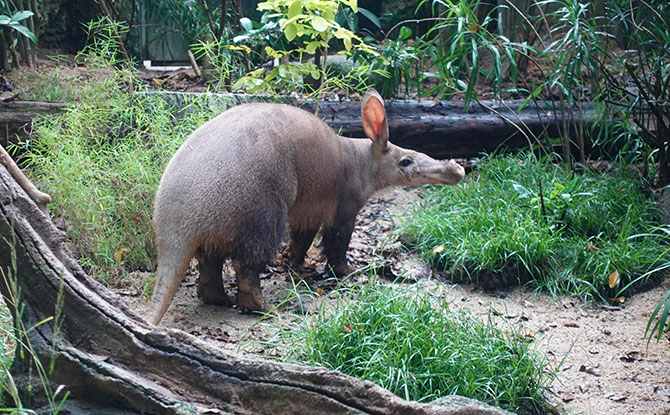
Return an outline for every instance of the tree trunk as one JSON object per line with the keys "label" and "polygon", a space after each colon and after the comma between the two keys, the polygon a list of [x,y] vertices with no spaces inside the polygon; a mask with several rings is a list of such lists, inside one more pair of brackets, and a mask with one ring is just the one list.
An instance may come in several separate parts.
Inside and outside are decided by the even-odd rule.
{"label": "tree trunk", "polygon": [[[419,414],[501,415],[500,410],[471,403],[458,407],[444,407],[405,401],[378,386],[329,370],[247,358],[223,352],[181,331],[152,326],[126,306],[120,298],[89,277],[72,258],[64,246],[64,234],[53,225],[8,173],[4,166],[0,166],[0,271],[15,283],[0,284],[0,290],[15,318],[19,318],[22,327],[35,327],[26,332],[19,330],[24,345],[30,343],[30,353],[19,354],[11,370],[20,390],[27,391],[31,376],[31,357],[42,363],[53,391],[60,384],[70,393],[66,405],[67,413],[103,413],[182,414],[215,413],[256,414],[318,413],[323,414]],[[43,387],[33,385],[30,393],[23,397],[25,405],[35,407],[44,403]]]}

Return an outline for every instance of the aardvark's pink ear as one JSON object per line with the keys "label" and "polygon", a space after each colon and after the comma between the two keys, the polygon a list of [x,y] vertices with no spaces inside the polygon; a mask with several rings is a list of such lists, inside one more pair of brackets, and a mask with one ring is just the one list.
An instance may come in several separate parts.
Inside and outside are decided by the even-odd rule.
{"label": "aardvark's pink ear", "polygon": [[387,145],[389,134],[387,120],[383,100],[379,94],[375,89],[370,89],[366,94],[362,102],[362,121],[364,130],[367,136],[375,143],[384,149]]}

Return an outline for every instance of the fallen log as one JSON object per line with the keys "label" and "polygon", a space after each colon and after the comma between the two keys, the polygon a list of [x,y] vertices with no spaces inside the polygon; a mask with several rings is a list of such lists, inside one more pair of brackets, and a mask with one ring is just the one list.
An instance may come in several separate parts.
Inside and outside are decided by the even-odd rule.
{"label": "fallen log", "polygon": [[34,118],[41,116],[46,116],[60,113],[68,105],[60,102],[44,102],[22,101],[11,101],[9,102],[0,102],[0,145],[7,147],[7,140],[15,141],[14,136],[27,136],[26,130],[30,130],[29,126],[31,125]]}
{"label": "fallen log", "polygon": [[[537,143],[537,138],[545,133],[551,137],[558,137],[563,120],[562,113],[547,106],[540,108],[529,106],[519,111],[522,100],[507,100],[505,106],[497,106],[491,101],[482,101],[483,107],[474,102],[467,113],[462,102],[454,101],[406,100],[402,101],[388,101],[386,105],[392,142],[400,146],[417,150],[436,158],[462,157],[467,158],[479,156],[483,152],[491,153],[500,147],[519,148]],[[187,100],[201,99],[217,111],[222,111],[231,106],[246,102],[257,102],[278,101],[296,105],[320,116],[333,128],[343,135],[351,137],[364,137],[360,114],[360,103],[353,101],[333,102],[297,101],[292,97],[234,94],[180,93],[160,91],[139,93],[148,96],[157,96],[178,108],[187,107]],[[33,121],[34,117],[57,114],[67,106],[63,103],[15,101],[8,103],[0,103],[0,126],[4,126],[0,139],[0,145],[6,145],[6,137],[12,138]],[[587,130],[596,124],[592,104],[584,104],[581,116],[577,117],[576,123],[582,122]],[[574,137],[574,128],[569,133]],[[591,149],[587,147],[586,152],[590,153]]]}
{"label": "fallen log", "polygon": [[131,310],[122,300],[86,274],[64,247],[64,236],[13,179],[4,166],[0,165],[0,245],[0,272],[7,284],[0,284],[0,290],[17,323],[16,330],[24,351],[16,354],[12,375],[23,395],[24,404],[36,407],[48,401],[43,385],[27,386],[37,378],[32,365],[38,361],[45,368],[43,381],[49,390],[63,389],[70,393],[65,405],[66,413],[147,414],[188,414],[211,413],[260,414],[406,414],[501,415],[503,411],[470,401],[458,406],[446,407],[406,401],[371,383],[321,368],[305,367],[243,357],[222,351],[182,331],[152,326]]}
{"label": "fallen log", "polygon": [[0,107],[3,111],[0,111],[0,123],[28,123],[37,115],[53,114],[61,112],[68,105],[61,102],[20,101],[11,101],[9,102],[0,102]]}
{"label": "fallen log", "polygon": [[[518,100],[506,101],[506,106],[497,106],[491,101],[482,102],[482,106],[472,103],[469,111],[465,111],[463,102],[455,101],[387,101],[386,105],[390,132],[390,140],[397,145],[423,152],[435,158],[467,158],[479,156],[483,152],[492,153],[501,147],[520,148],[533,144],[545,134],[551,137],[559,137],[564,115],[548,106],[540,108],[529,106],[520,110],[522,101]],[[364,137],[361,123],[359,103],[353,102],[326,102],[302,101],[297,105],[316,114],[342,135],[350,137]],[[595,125],[592,104],[584,104],[583,112],[576,122],[583,123],[586,130]],[[574,138],[574,129],[570,133]]]}

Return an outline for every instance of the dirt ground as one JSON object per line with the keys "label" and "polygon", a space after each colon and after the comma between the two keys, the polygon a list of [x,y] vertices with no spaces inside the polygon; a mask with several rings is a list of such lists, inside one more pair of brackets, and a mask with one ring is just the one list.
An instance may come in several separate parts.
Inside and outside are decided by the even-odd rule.
{"label": "dirt ground", "polygon": [[[551,401],[557,408],[559,413],[592,415],[611,414],[670,415],[670,335],[665,334],[660,343],[645,341],[644,331],[649,315],[663,295],[670,287],[670,279],[666,279],[660,286],[634,296],[618,307],[584,304],[570,298],[555,299],[527,288],[518,287],[486,292],[472,285],[454,284],[442,277],[400,246],[390,231],[393,227],[393,212],[399,212],[399,206],[417,198],[415,190],[399,189],[390,191],[371,199],[359,216],[349,252],[349,259],[354,264],[362,267],[369,263],[382,264],[380,282],[390,284],[397,276],[409,277],[409,282],[403,284],[410,290],[419,287],[449,300],[453,309],[467,309],[483,318],[494,315],[494,321],[504,329],[513,330],[533,343],[534,348],[546,356],[553,368],[558,368],[557,377],[551,387]],[[291,297],[299,277],[290,275],[279,260],[261,279],[266,301],[273,306],[282,303],[277,309],[279,317],[267,319],[260,325],[258,315],[239,314],[235,309],[203,305],[196,296],[197,271],[192,266],[161,325],[182,329],[232,352],[263,357],[277,357],[281,349],[262,345],[262,341],[273,336],[272,324],[286,324],[286,317],[300,311],[298,301]],[[323,299],[302,295],[299,303],[310,312],[320,300],[326,301],[338,282],[328,277],[319,251],[313,246],[301,275],[312,291],[322,293]],[[144,314],[148,302],[140,296],[141,289],[130,287],[119,291],[133,307]],[[235,283],[229,267],[224,269],[224,285],[234,293]],[[356,283],[368,278],[364,272],[345,283]]]}

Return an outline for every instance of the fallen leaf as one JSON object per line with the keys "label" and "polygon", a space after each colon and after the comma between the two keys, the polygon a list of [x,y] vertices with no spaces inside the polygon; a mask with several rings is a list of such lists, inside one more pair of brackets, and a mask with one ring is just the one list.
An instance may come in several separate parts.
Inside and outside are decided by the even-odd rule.
{"label": "fallen leaf", "polygon": [[439,254],[445,251],[445,247],[444,244],[443,244],[434,248],[432,251],[433,254]]}
{"label": "fallen leaf", "polygon": [[66,388],[66,386],[62,384],[58,386],[55,392],[54,392],[52,397],[55,398],[60,392]]}
{"label": "fallen leaf", "polygon": [[131,290],[122,290],[117,292],[119,295],[124,296],[130,296],[135,297],[140,295],[140,294],[139,290],[133,289],[129,289]]}
{"label": "fallen leaf", "polygon": [[590,242],[587,241],[587,246],[590,251],[591,252],[593,253],[599,250],[600,250],[600,248],[594,245]]}
{"label": "fallen leaf", "polygon": [[620,280],[620,276],[619,272],[616,270],[610,274],[608,279],[610,288],[614,288],[619,285]]}
{"label": "fallen leaf", "polygon": [[600,308],[606,311],[620,311],[622,308],[618,306],[615,306],[601,305]]}
{"label": "fallen leaf", "polygon": [[220,414],[222,413],[221,410],[214,408],[210,408],[199,407],[198,406],[197,411],[199,414]]}
{"label": "fallen leaf", "polygon": [[127,248],[120,248],[113,254],[113,258],[116,263],[121,263],[125,256],[129,254],[130,252],[131,251]]}
{"label": "fallen leaf", "polygon": [[609,301],[613,303],[620,303],[620,304],[625,302],[626,298],[625,296],[620,296],[622,297],[612,298],[608,298]]}
{"label": "fallen leaf", "polygon": [[620,360],[627,362],[631,362],[642,361],[642,359],[640,356],[640,352],[636,351],[629,351],[631,352],[627,352],[624,354],[625,355],[620,357]]}
{"label": "fallen leaf", "polygon": [[559,394],[562,400],[567,403],[568,402],[572,401],[576,398],[575,397],[574,393],[570,392],[560,392]]}
{"label": "fallen leaf", "polygon": [[581,384],[578,386],[581,393],[584,393],[588,391],[593,389],[593,384],[591,383],[587,383],[585,384]]}
{"label": "fallen leaf", "polygon": [[89,356],[98,361],[106,361],[111,356],[105,355],[100,355],[89,353],[88,354]]}
{"label": "fallen leaf", "polygon": [[614,393],[608,393],[604,396],[608,399],[617,402],[622,402],[626,400],[627,398],[626,396],[618,395]]}
{"label": "fallen leaf", "polygon": [[582,372],[590,374],[594,376],[599,377],[600,376],[600,372],[598,368],[596,367],[581,365],[579,369],[580,372]]}
{"label": "fallen leaf", "polygon": [[133,221],[137,224],[139,224],[141,220],[143,214],[140,212],[132,217]]}

